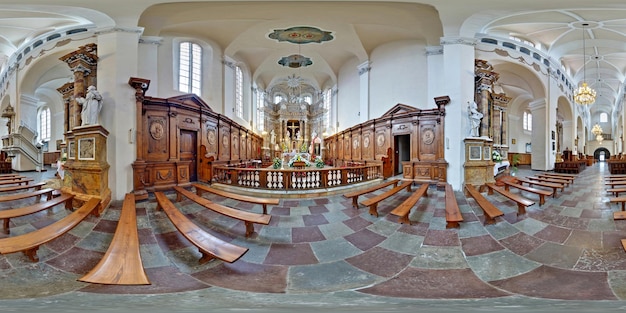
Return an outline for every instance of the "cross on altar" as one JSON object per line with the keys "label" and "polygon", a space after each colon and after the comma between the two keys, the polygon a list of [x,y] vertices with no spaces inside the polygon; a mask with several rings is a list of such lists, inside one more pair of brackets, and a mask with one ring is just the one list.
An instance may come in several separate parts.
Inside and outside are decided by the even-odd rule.
{"label": "cross on altar", "polygon": [[290,131],[290,138],[293,142],[294,141],[297,139],[296,136],[296,132],[300,130],[299,122],[297,121],[288,121],[287,123],[287,127]]}

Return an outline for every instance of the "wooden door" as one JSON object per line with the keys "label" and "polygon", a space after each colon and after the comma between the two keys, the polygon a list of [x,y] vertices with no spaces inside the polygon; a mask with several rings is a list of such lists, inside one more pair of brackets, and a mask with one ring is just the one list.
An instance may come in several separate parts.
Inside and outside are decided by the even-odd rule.
{"label": "wooden door", "polygon": [[194,131],[185,130],[181,130],[180,135],[180,161],[191,161],[189,168],[189,181],[197,181],[197,133]]}

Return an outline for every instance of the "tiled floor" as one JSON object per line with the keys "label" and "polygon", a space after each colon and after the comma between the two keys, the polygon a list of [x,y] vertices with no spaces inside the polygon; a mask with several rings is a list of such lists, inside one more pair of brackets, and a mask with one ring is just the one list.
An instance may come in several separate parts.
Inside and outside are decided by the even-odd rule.
{"label": "tiled floor", "polygon": [[[280,205],[268,209],[273,218],[269,226],[255,226],[256,234],[246,239],[244,223],[213,213],[187,200],[175,204],[200,226],[223,239],[250,248],[241,259],[230,265],[217,260],[198,266],[200,253],[179,234],[162,212],[156,212],[154,199],[136,204],[143,262],[152,284],[148,286],[113,286],[93,285],[76,281],[99,261],[113,236],[121,204],[116,202],[99,218],[90,217],[66,235],[39,248],[40,263],[31,263],[20,253],[0,257],[0,309],[31,310],[122,311],[133,308],[170,311],[245,310],[276,312],[297,310],[307,312],[322,310],[373,312],[415,311],[417,307],[429,310],[498,312],[508,307],[521,311],[584,312],[592,308],[606,313],[626,305],[626,254],[619,241],[626,236],[626,221],[613,221],[612,214],[619,207],[609,205],[602,176],[609,174],[604,164],[596,164],[580,174],[575,183],[555,198],[548,198],[543,206],[532,205],[524,216],[517,216],[517,206],[500,195],[484,195],[506,214],[495,225],[483,226],[483,214],[474,201],[457,191],[456,196],[465,220],[459,229],[445,229],[444,192],[431,188],[410,215],[413,225],[402,225],[388,212],[409,196],[405,191],[379,205],[379,218],[369,216],[367,208],[352,209],[351,200],[338,195],[310,198],[281,200]],[[12,235],[18,235],[47,225],[67,214],[61,205],[52,211],[12,220]],[[261,207],[205,194],[210,199],[228,206],[259,212]],[[39,179],[51,178],[53,171],[25,174]],[[518,176],[532,175],[532,170],[520,169]],[[524,193],[529,199],[538,200],[535,195]]]}

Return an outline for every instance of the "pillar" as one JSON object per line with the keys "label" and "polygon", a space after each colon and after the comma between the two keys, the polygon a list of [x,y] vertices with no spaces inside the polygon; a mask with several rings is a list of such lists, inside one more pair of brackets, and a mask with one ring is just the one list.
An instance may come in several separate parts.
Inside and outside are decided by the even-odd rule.
{"label": "pillar", "polygon": [[529,106],[533,117],[532,126],[532,155],[531,168],[535,170],[545,170],[552,169],[555,165],[549,166],[548,162],[552,147],[551,139],[549,139],[551,135],[546,123],[546,103],[545,99],[539,99],[529,103]]}
{"label": "pillar", "polygon": [[360,82],[359,89],[359,124],[367,121],[370,119],[369,114],[370,75],[371,65],[368,59],[368,61],[364,62],[358,66],[359,82]]}

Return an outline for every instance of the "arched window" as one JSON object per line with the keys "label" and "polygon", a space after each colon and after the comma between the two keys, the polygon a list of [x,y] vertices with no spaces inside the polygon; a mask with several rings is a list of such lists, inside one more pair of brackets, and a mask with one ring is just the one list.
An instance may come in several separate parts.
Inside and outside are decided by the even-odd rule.
{"label": "arched window", "polygon": [[187,93],[193,93],[199,96],[201,95],[202,60],[202,48],[198,44],[190,42],[180,42],[179,47],[178,90]]}
{"label": "arched window", "polygon": [[532,114],[528,112],[524,112],[523,115],[523,129],[527,131],[532,131]]}
{"label": "arched window", "polygon": [[235,81],[236,84],[235,89],[235,115],[240,118],[243,118],[243,72],[240,66],[236,66]]}
{"label": "arched window", "polygon": [[39,112],[39,131],[40,137],[42,142],[51,140],[50,139],[51,132],[50,121],[51,123],[50,109],[47,107],[42,107]]}
{"label": "arched window", "polygon": [[608,114],[604,112],[600,113],[600,122],[603,123],[607,123],[608,121]]}

